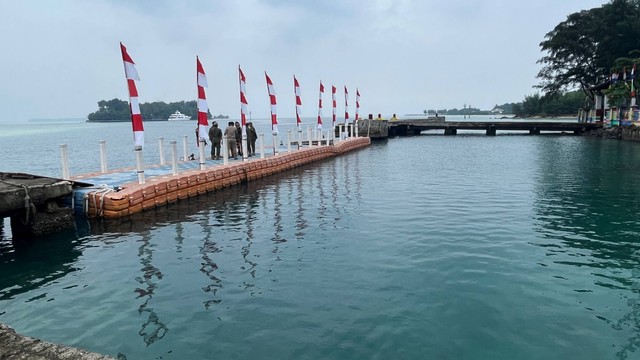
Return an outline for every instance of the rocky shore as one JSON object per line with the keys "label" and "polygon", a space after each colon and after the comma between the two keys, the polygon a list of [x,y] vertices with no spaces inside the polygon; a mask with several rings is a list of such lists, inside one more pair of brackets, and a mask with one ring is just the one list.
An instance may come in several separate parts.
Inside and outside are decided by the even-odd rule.
{"label": "rocky shore", "polygon": [[626,127],[620,127],[602,128],[586,132],[582,135],[589,136],[598,137],[608,139],[614,139],[632,141],[640,141],[640,127],[632,126]]}
{"label": "rocky shore", "polygon": [[114,358],[107,356],[48,342],[18,334],[12,328],[0,323],[0,359],[5,360],[103,360],[115,360]]}

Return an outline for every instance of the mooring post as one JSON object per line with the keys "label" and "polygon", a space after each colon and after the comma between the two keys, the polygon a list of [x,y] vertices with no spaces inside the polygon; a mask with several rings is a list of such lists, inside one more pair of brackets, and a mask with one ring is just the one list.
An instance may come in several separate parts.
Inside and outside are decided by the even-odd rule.
{"label": "mooring post", "polygon": [[134,146],[134,148],[136,155],[136,167],[138,180],[139,184],[144,184],[145,182],[144,169],[143,159],[142,146],[138,145]]}
{"label": "mooring post", "polygon": [[162,137],[160,137],[158,141],[159,147],[159,153],[160,165],[165,165],[164,148],[164,138]]}
{"label": "mooring post", "polygon": [[273,142],[273,151],[274,155],[277,155],[278,153],[278,146],[279,146],[277,142],[277,132],[273,131],[275,132],[272,132]]}
{"label": "mooring post", "polygon": [[262,134],[259,134],[260,146],[259,145],[260,157],[261,159],[265,158],[264,143],[264,133],[260,133]]}
{"label": "mooring post", "polygon": [[227,136],[223,136],[222,141],[222,147],[223,159],[223,163],[224,165],[228,165],[229,156],[228,141],[226,137]]}
{"label": "mooring post", "polygon": [[185,135],[183,137],[183,160],[186,161],[187,161],[189,156],[188,155],[188,150],[187,143],[188,137],[189,136]]}
{"label": "mooring post", "polygon": [[173,176],[178,174],[177,161],[177,141],[175,140],[171,140],[170,143],[171,147],[172,159],[172,172]]}
{"label": "mooring post", "polygon": [[200,170],[204,170],[205,168],[205,140],[204,138],[200,138],[198,139],[199,143],[199,168]]}
{"label": "mooring post", "polygon": [[290,153],[292,151],[291,146],[291,130],[288,130],[287,135],[287,152]]}
{"label": "mooring post", "polygon": [[62,173],[62,178],[66,180],[70,179],[68,157],[67,144],[62,144],[60,145],[61,153]]}
{"label": "mooring post", "polygon": [[104,140],[100,140],[99,143],[100,152],[101,168],[101,173],[106,173],[107,171],[106,149],[106,141]]}

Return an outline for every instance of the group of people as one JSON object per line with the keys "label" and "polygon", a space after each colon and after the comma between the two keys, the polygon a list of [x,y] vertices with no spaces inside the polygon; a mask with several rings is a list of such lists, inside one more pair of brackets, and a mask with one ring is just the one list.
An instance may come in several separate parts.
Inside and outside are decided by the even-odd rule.
{"label": "group of people", "polygon": [[[212,145],[211,150],[211,160],[217,160],[221,159],[221,145],[223,134],[227,141],[228,156],[238,160],[238,155],[242,156],[242,129],[240,123],[231,121],[228,124],[223,133],[221,129],[218,127],[218,123],[214,121],[208,133],[209,139]],[[255,146],[258,136],[255,128],[251,122],[246,123],[247,141],[247,156],[250,157],[255,155]]]}

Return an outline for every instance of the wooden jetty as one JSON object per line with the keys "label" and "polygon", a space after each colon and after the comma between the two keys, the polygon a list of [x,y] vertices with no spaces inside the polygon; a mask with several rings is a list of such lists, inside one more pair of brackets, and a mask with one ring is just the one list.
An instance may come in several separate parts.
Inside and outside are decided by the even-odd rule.
{"label": "wooden jetty", "polygon": [[267,176],[313,162],[343,154],[370,145],[370,138],[347,138],[332,145],[308,147],[263,158],[250,158],[246,161],[233,161],[226,165],[207,165],[204,170],[198,168],[198,161],[180,162],[180,171],[174,175],[170,165],[149,167],[144,170],[148,176],[143,184],[138,183],[135,169],[124,169],[104,174],[98,173],[72,177],[73,180],[92,184],[92,186],[74,189],[72,203],[76,212],[90,218],[120,218],[171,204],[184,199]]}
{"label": "wooden jetty", "polygon": [[482,130],[489,136],[495,136],[497,131],[501,130],[510,131],[527,131],[531,134],[539,134],[543,131],[558,132],[569,132],[575,134],[581,134],[587,131],[600,128],[602,127],[602,123],[567,122],[557,121],[559,122],[525,121],[516,120],[508,121],[484,121],[480,122],[468,121],[445,121],[445,117],[431,117],[427,118],[406,119],[388,122],[388,136],[404,136],[419,135],[422,131],[433,130],[444,130],[444,135],[456,135],[458,130]]}

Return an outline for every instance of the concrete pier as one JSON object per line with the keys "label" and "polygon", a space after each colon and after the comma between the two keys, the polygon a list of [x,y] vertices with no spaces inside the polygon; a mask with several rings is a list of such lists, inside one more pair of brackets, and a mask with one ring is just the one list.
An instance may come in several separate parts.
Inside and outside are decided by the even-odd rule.
{"label": "concrete pier", "polygon": [[0,359],[5,360],[116,360],[111,357],[90,352],[83,350],[52,343],[29,337],[16,333],[13,329],[6,325],[0,323]]}

